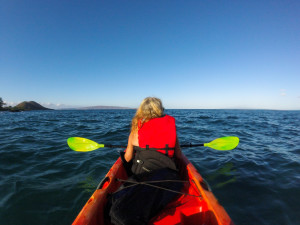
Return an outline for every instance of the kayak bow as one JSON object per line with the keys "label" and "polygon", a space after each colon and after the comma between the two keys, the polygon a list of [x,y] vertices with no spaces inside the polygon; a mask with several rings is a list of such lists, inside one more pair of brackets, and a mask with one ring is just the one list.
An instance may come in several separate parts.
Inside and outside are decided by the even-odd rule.
{"label": "kayak bow", "polygon": [[[183,194],[167,205],[159,214],[152,218],[149,224],[161,225],[182,224],[195,224],[218,225],[233,225],[233,222],[225,210],[219,203],[211,191],[209,186],[188,159],[182,154],[182,158],[179,163],[180,173],[181,179],[187,181],[182,190],[182,192],[188,195]],[[73,225],[97,225],[112,224],[106,220],[105,209],[108,194],[115,192],[120,187],[121,182],[117,180],[126,180],[128,177],[120,157],[118,159],[98,186],[96,190],[82,209],[73,223]]]}

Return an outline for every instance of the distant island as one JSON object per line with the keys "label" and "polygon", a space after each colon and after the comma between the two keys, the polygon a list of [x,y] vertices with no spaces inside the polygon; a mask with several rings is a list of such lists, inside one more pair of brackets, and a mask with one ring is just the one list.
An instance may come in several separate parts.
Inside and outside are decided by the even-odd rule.
{"label": "distant island", "polygon": [[44,107],[36,102],[34,101],[24,101],[17,105],[16,106],[7,108],[9,111],[14,112],[28,111],[37,110],[54,110],[52,109],[51,109]]}
{"label": "distant island", "polygon": [[44,107],[36,102],[34,101],[25,101],[15,106],[14,108],[17,109],[24,111],[37,110],[53,110],[45,107]]}
{"label": "distant island", "polygon": [[76,109],[81,110],[92,110],[107,109],[133,109],[131,108],[126,107],[110,106],[93,106],[89,107],[81,107]]}

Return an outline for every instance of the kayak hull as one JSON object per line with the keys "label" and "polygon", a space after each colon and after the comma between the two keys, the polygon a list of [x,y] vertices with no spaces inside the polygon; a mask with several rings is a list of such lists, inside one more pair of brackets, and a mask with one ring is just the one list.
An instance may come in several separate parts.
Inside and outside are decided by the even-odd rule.
{"label": "kayak hull", "polygon": [[[182,158],[179,163],[179,169],[181,178],[187,181],[182,190],[183,193],[187,193],[189,195],[182,195],[172,202],[167,205],[159,214],[152,218],[149,224],[157,225],[170,224],[195,224],[218,225],[233,225],[233,222],[223,207],[219,203],[211,191],[209,186],[189,160],[182,154]],[[117,180],[117,178],[124,180],[128,178],[127,174],[120,157],[118,159],[98,186],[96,190],[84,206],[73,223],[73,225],[98,225],[111,224],[105,218],[105,209],[108,194],[112,193],[118,189],[122,183]]]}

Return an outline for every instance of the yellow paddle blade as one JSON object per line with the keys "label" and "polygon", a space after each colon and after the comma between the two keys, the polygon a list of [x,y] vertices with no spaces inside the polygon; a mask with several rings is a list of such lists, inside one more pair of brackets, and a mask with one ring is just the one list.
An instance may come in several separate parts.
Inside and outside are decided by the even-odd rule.
{"label": "yellow paddle blade", "polygon": [[95,150],[99,148],[104,147],[104,144],[99,144],[91,140],[85,138],[79,137],[72,137],[68,138],[67,142],[70,148],[75,151],[86,152]]}
{"label": "yellow paddle blade", "polygon": [[237,137],[232,136],[228,136],[226,137],[222,137],[214,140],[209,143],[205,143],[204,146],[212,148],[216,150],[223,150],[221,151],[227,150],[231,150],[235,148],[236,148],[239,143],[239,138]]}

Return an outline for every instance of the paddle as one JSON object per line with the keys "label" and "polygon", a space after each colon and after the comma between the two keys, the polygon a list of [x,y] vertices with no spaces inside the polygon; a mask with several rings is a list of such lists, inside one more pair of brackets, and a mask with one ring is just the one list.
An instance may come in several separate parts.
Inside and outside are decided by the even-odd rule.
{"label": "paddle", "polygon": [[[98,144],[98,143],[88,139],[80,137],[72,137],[68,138],[67,142],[70,148],[75,151],[84,152],[92,151],[97,149],[106,147],[111,148],[126,148],[127,146],[101,144]],[[182,145],[179,147],[190,147],[203,146],[212,148],[212,149],[224,151],[225,150],[231,150],[235,148],[238,144],[239,143],[239,139],[238,137],[230,136],[226,136],[228,137],[224,137],[218,138],[208,143],[200,144],[196,144]]]}

